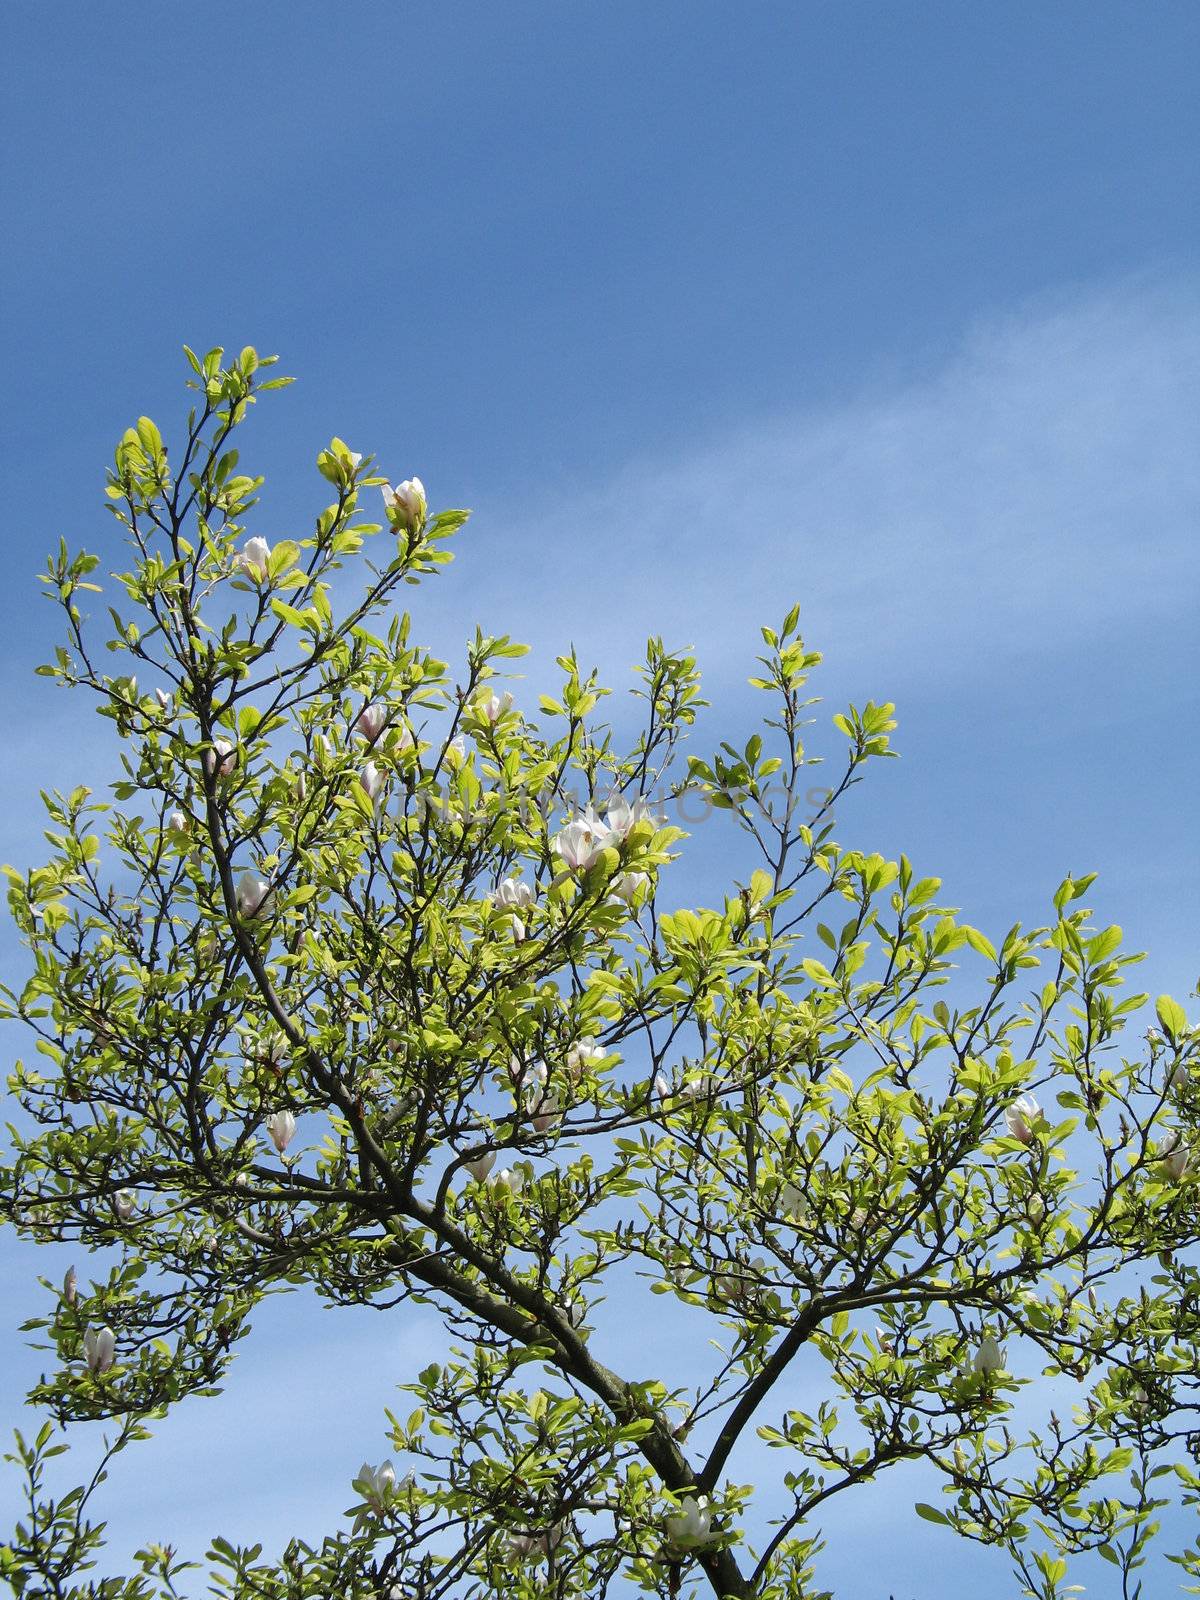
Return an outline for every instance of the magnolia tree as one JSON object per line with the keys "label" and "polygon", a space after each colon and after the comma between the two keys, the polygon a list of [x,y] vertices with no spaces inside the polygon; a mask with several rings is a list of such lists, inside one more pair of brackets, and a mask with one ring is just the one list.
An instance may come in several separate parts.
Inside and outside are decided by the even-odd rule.
{"label": "magnolia tree", "polygon": [[[762,636],[762,730],[705,758],[680,752],[701,701],[694,659],[651,640],[638,682],[639,731],[625,744],[600,717],[605,689],[564,655],[560,690],[530,706],[501,685],[520,645],[476,633],[456,673],[417,643],[398,596],[441,566],[466,512],[429,513],[419,479],[398,485],[336,438],[316,459],[327,499],[307,537],[272,542],[247,528],[261,479],[243,472],[232,439],[258,395],[283,383],[250,348],[226,364],[221,349],[189,358],[196,401],[175,448],[146,417],[120,439],[106,492],[129,554],[102,587],[99,556],[60,549],[45,576],[67,634],[46,674],[94,694],[121,747],[122,776],[103,801],[85,787],[45,796],[53,859],[30,873],[8,869],[10,906],[34,963],[4,1009],[36,1035],[37,1057],[15,1067],[4,1215],[27,1238],[76,1243],[81,1256],[33,1322],[48,1368],[29,1398],[48,1421],[14,1449],[29,1503],[0,1560],[17,1595],[352,1597],[709,1595],[731,1600],[812,1600],[821,1505],[905,1462],[924,1462],[928,1521],[1008,1552],[1026,1596],[1066,1595],[1072,1555],[1098,1551],[1130,1597],[1164,1504],[1195,1501],[1200,1317],[1196,1263],[1200,1035],[1166,996],[1151,1030],[1128,1028],[1146,997],[1122,998],[1121,930],[1091,924],[1085,878],[1061,884],[1044,925],[991,941],[940,903],[938,879],[834,841],[830,808],[889,747],[890,705],[835,716],[846,754],[815,803],[805,681],[816,660],[790,616]],[[104,1537],[94,1509],[106,1462],[184,1398],[216,1390],[264,1295],[303,1284],[331,1305],[432,1308],[446,1328],[444,1357],[405,1383],[416,1400],[347,1485],[346,1523],[323,1535],[305,1529],[276,1558],[215,1538],[202,1575],[166,1545],[146,1545],[127,1576],[92,1580]],[[681,910],[672,882],[682,796],[726,814],[743,852],[719,907]],[[671,1372],[615,1369],[614,1323],[640,1296],[667,1296],[681,1346]],[[107,1455],[92,1479],[56,1498],[45,1466],[73,1422],[107,1421]],[[103,586],[111,627],[99,652],[87,613]],[[1171,1553],[1195,1577],[1200,1556]]]}

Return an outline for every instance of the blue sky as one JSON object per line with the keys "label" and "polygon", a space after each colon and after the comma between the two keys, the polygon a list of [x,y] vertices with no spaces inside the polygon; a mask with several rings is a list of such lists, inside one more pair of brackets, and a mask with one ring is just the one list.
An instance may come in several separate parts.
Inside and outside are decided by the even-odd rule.
{"label": "blue sky", "polygon": [[[808,635],[829,657],[818,687],[831,699],[896,699],[902,760],[884,767],[839,821],[842,838],[911,856],[987,929],[1038,918],[1063,872],[1100,869],[1096,908],[1151,952],[1143,986],[1186,995],[1196,980],[1197,465],[1196,64],[1200,13],[1194,5],[726,4],[259,4],[129,12],[73,3],[8,13],[1,160],[9,226],[0,275],[4,341],[2,505],[8,580],[0,591],[0,638],[8,705],[1,856],[30,861],[40,843],[35,789],[107,771],[102,724],[31,674],[56,637],[33,576],[56,537],[105,546],[100,480],[116,436],[143,410],[166,427],[179,413],[182,342],[277,349],[300,381],[259,412],[248,451],[268,479],[261,533],[295,531],[319,501],[312,457],[333,432],[378,455],[393,477],[421,474],[435,503],[477,508],[454,570],[416,602],[417,633],[452,652],[477,621],[531,640],[530,695],[568,639],[618,682],[650,630],[696,646],[708,671],[711,737],[743,726],[756,629],[800,599]],[[189,1407],[118,1473],[113,1524],[118,1549],[167,1532],[196,1549],[211,1531],[268,1538],[332,1522],[362,1456],[378,1456],[382,1405],[438,1344],[432,1323],[322,1314],[294,1300],[272,1306],[223,1399]],[[826,1580],[865,1600],[1012,1595],[1005,1563],[908,1521],[913,1490],[890,1484],[854,1513],[832,1512]],[[40,1258],[2,1243],[4,1421],[34,1365],[16,1332]],[[698,896],[716,882],[713,850],[692,854]],[[273,1467],[285,1447],[298,1466],[284,1482]]]}

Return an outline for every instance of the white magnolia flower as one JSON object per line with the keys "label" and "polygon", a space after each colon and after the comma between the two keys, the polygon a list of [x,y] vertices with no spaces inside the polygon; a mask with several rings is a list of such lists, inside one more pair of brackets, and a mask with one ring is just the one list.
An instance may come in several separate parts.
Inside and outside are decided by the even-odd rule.
{"label": "white magnolia flower", "polygon": [[673,1087],[664,1074],[660,1072],[655,1074],[654,1089],[661,1101],[671,1098],[674,1092]]}
{"label": "white magnolia flower", "polygon": [[712,1540],[711,1526],[712,1512],[707,1497],[683,1496],[678,1513],[667,1516],[665,1523],[668,1540],[676,1549],[689,1550],[703,1546]]}
{"label": "white magnolia flower", "polygon": [[522,1066],[518,1058],[513,1057],[513,1067],[518,1070],[517,1087],[530,1114],[535,1131],[542,1133],[549,1131],[561,1121],[562,1108],[557,1095],[547,1087],[549,1073],[546,1065],[540,1061],[534,1061]]}
{"label": "white magnolia flower", "polygon": [[171,812],[168,821],[168,827],[171,832],[183,834],[190,832],[191,826],[191,819],[183,810],[176,809]]}
{"label": "white magnolia flower", "polygon": [[155,691],[155,695],[161,710],[166,714],[169,714],[173,708],[174,702],[172,695],[160,687],[156,687]]}
{"label": "white magnolia flower", "polygon": [[243,1056],[244,1067],[250,1071],[265,1066],[276,1075],[280,1073],[283,1062],[288,1054],[288,1044],[281,1035],[275,1035],[268,1038],[255,1039],[250,1042],[250,1047]]}
{"label": "white magnolia flower", "polygon": [[277,1152],[282,1156],[293,1138],[296,1130],[296,1120],[294,1114],[287,1108],[268,1115],[263,1123],[269,1137]]}
{"label": "white magnolia flower", "polygon": [[582,1077],[606,1057],[607,1053],[602,1046],[598,1046],[593,1036],[585,1036],[571,1045],[567,1053],[566,1062],[566,1069],[572,1083],[578,1084]]}
{"label": "white magnolia flower", "polygon": [[89,1372],[102,1375],[112,1367],[115,1355],[115,1335],[110,1327],[103,1326],[97,1330],[89,1327],[85,1332],[83,1342],[85,1360]]}
{"label": "white magnolia flower", "polygon": [[400,1491],[410,1488],[416,1482],[411,1471],[398,1480],[392,1462],[388,1460],[375,1467],[364,1461],[354,1481],[356,1486],[362,1490],[366,1506],[358,1512],[354,1524],[356,1532],[370,1523],[372,1511],[378,1512]]}
{"label": "white magnolia flower", "polygon": [[538,1101],[531,1119],[534,1130],[540,1134],[546,1134],[554,1130],[562,1122],[562,1110],[560,1102],[556,1094],[551,1091],[544,1094]]}
{"label": "white magnolia flower", "polygon": [[1191,1075],[1183,1060],[1176,1060],[1171,1067],[1166,1076],[1166,1092],[1172,1097],[1177,1099],[1183,1096],[1191,1080]]}
{"label": "white magnolia flower", "polygon": [[236,891],[236,901],[239,914],[248,919],[271,911],[273,903],[273,894],[268,880],[264,879],[252,871],[246,870],[239,879]]}
{"label": "white magnolia flower", "polygon": [[649,884],[649,877],[647,873],[639,871],[621,873],[612,880],[610,898],[630,906],[641,890]]}
{"label": "white magnolia flower", "polygon": [[211,749],[205,751],[203,761],[205,771],[219,779],[231,775],[237,763],[237,753],[235,747],[225,738],[215,738]]}
{"label": "white magnolia flower", "polygon": [[383,732],[388,720],[387,708],[377,702],[369,702],[364,704],[353,724],[353,731],[369,743],[374,743]]}
{"label": "white magnolia flower", "polygon": [[516,1077],[516,1086],[529,1103],[536,1104],[544,1092],[548,1079],[548,1069],[543,1062],[536,1060],[524,1064],[519,1056],[512,1055],[510,1066]]}
{"label": "white magnolia flower", "polygon": [[136,1207],[136,1194],[132,1189],[122,1188],[113,1195],[113,1208],[120,1222],[127,1222],[133,1214]]}
{"label": "white magnolia flower", "polygon": [[972,1364],[975,1373],[986,1377],[1004,1369],[1003,1353],[998,1342],[993,1336],[986,1334],[982,1336]]}
{"label": "white magnolia flower", "polygon": [[1031,1095],[1022,1095],[1005,1111],[1004,1118],[1009,1135],[1024,1144],[1030,1144],[1034,1137],[1034,1130],[1041,1115],[1041,1109],[1036,1099]]}
{"label": "white magnolia flower", "polygon": [[488,1182],[491,1187],[504,1189],[514,1196],[519,1194],[523,1191],[525,1184],[525,1176],[519,1168],[503,1168],[489,1177]]}
{"label": "white magnolia flower", "polygon": [[371,801],[375,801],[382,791],[385,779],[383,774],[373,761],[368,761],[359,772],[359,782]]}
{"label": "white magnolia flower", "polygon": [[713,1280],[713,1287],[722,1298],[735,1303],[744,1304],[751,1299],[769,1273],[766,1262],[760,1257],[755,1256],[749,1263],[734,1262],[726,1271],[716,1274]]}
{"label": "white magnolia flower", "polygon": [[801,1189],[791,1181],[785,1181],[780,1188],[778,1196],[778,1204],[781,1212],[795,1222],[803,1222],[808,1214],[808,1205],[806,1197]]}
{"label": "white magnolia flower", "polygon": [[266,576],[271,553],[271,548],[265,539],[256,536],[248,539],[239,553],[234,557],[233,569],[261,582]]}
{"label": "white magnolia flower", "polygon": [[590,807],[573,819],[553,841],[552,848],[572,871],[583,872],[592,866],[604,850],[619,843],[619,838],[596,815]]}
{"label": "white magnolia flower", "polygon": [[512,1554],[527,1560],[546,1557],[548,1561],[566,1537],[566,1522],[556,1522],[543,1533],[512,1534]]}
{"label": "white magnolia flower", "polygon": [[466,743],[462,736],[458,735],[451,739],[445,749],[443,758],[447,765],[453,768],[460,766],[466,760],[467,754]]}
{"label": "white magnolia flower", "polygon": [[1159,1153],[1165,1167],[1175,1183],[1181,1181],[1191,1170],[1193,1153],[1181,1140],[1177,1131],[1171,1131],[1160,1146]]}
{"label": "white magnolia flower", "polygon": [[483,1183],[491,1172],[497,1159],[496,1151],[487,1151],[476,1159],[465,1163],[465,1169],[477,1183]]}
{"label": "white magnolia flower", "polygon": [[512,708],[514,701],[513,695],[507,691],[500,694],[484,690],[473,703],[473,708],[477,715],[491,726],[495,726]]}
{"label": "white magnolia flower", "polygon": [[665,817],[654,812],[651,802],[640,796],[632,804],[623,797],[618,797],[606,808],[605,821],[610,831],[620,839],[625,839],[639,822],[650,822],[657,828],[665,823]]}
{"label": "white magnolia flower", "polygon": [[718,1075],[706,1070],[700,1070],[686,1074],[683,1083],[675,1090],[681,1100],[692,1101],[714,1097],[722,1087],[722,1081]]}
{"label": "white magnolia flower", "polygon": [[497,908],[526,909],[533,906],[535,902],[535,891],[533,885],[509,875],[504,879],[492,894],[492,902]]}
{"label": "white magnolia flower", "polygon": [[523,1533],[511,1532],[506,1535],[506,1544],[511,1555],[517,1561],[527,1561],[548,1558],[555,1552],[566,1536],[567,1526],[565,1522],[557,1523],[543,1533]]}
{"label": "white magnolia flower", "polygon": [[391,1495],[397,1487],[397,1480],[394,1467],[389,1459],[374,1468],[364,1460],[354,1482],[363,1488],[365,1498],[378,1505]]}
{"label": "white magnolia flower", "polygon": [[381,489],[387,515],[393,526],[402,527],[410,532],[414,531],[424,522],[427,512],[427,499],[423,484],[419,478],[414,477],[395,486],[384,484]]}

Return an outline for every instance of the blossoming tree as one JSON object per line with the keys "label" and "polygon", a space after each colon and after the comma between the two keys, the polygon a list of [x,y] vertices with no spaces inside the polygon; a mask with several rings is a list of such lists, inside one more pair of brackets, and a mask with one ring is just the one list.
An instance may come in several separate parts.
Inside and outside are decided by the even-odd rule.
{"label": "blossoming tree", "polygon": [[[1169,997],[1128,1055],[1121,1046],[1145,996],[1122,997],[1121,930],[1091,925],[1084,879],[1062,883],[1045,925],[991,941],[940,903],[938,880],[833,840],[831,807],[889,747],[891,707],[870,705],[833,718],[845,757],[813,812],[805,680],[819,658],[798,637],[796,612],[762,638],[763,729],[707,758],[680,755],[701,699],[694,660],[651,641],[640,672],[641,732],[624,747],[601,718],[603,688],[568,654],[558,694],[527,706],[499,685],[518,644],[476,634],[457,675],[418,643],[397,596],[436,573],[467,513],[430,514],[419,479],[394,487],[336,438],[317,458],[328,499],[307,537],[271,543],[245,526],[261,480],[242,472],[233,438],[259,395],[283,382],[252,350],[189,357],[196,400],[177,449],[145,417],[121,439],[106,493],[130,554],[107,584],[110,656],[97,653],[89,615],[100,558],[61,547],[46,575],[67,631],[47,674],[95,695],[123,750],[112,802],[82,787],[46,796],[53,858],[37,871],[8,870],[10,905],[34,964],[4,1008],[36,1035],[37,1056],[13,1070],[14,1122],[3,1177],[5,1217],[27,1236],[87,1250],[33,1323],[50,1368],[29,1399],[52,1419],[14,1451],[29,1501],[0,1565],[18,1596],[175,1597],[195,1579],[226,1595],[387,1597],[686,1595],[788,1600],[814,1596],[820,1506],[904,1462],[924,1461],[945,1486],[922,1516],[1008,1552],[1028,1596],[1063,1595],[1073,1553],[1098,1550],[1131,1588],[1164,1501],[1196,1495],[1197,1346],[1197,1033]],[[72,1421],[110,1418],[114,1453],[180,1400],[217,1387],[264,1293],[303,1283],[332,1305],[421,1303],[445,1319],[445,1359],[408,1378],[416,1409],[390,1421],[390,1459],[362,1464],[341,1529],[300,1531],[277,1560],[215,1538],[203,1578],[167,1545],[147,1545],[127,1577],[91,1580],[104,1535],[93,1514],[99,1479],[55,1499],[45,1466]],[[721,906],[681,910],[671,868],[685,833],[662,808],[683,792],[722,813],[746,850]],[[686,1377],[617,1371],[606,1362],[605,1306],[665,1295],[695,1349]],[[825,1395],[810,1411],[787,1405],[790,1375]]]}

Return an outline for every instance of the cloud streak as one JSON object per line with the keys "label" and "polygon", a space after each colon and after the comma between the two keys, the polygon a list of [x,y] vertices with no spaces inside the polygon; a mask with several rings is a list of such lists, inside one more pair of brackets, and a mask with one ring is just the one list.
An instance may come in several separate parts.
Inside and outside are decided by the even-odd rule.
{"label": "cloud streak", "polygon": [[703,664],[720,679],[740,674],[761,622],[774,620],[798,598],[814,641],[848,670],[900,687],[944,678],[948,653],[958,673],[989,673],[1002,655],[1074,645],[1116,617],[1177,618],[1196,592],[1200,461],[1195,450],[1196,371],[1200,369],[1200,293],[1192,282],[1138,281],[1035,304],[976,325],[941,367],[905,384],[877,385],[831,409],[762,419],[665,461],[635,461],[601,483],[576,485],[518,509],[482,503],[456,572],[421,601],[461,638],[463,615],[528,638],[545,657],[562,648],[565,634],[610,671],[637,657],[649,632],[701,647]]}

